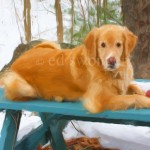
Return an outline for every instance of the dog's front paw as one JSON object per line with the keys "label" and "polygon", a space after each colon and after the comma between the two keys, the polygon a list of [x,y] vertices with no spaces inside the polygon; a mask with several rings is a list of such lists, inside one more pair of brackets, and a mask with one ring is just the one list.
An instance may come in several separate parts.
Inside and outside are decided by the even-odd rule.
{"label": "dog's front paw", "polygon": [[147,94],[142,90],[138,90],[136,94],[145,96]]}
{"label": "dog's front paw", "polygon": [[128,88],[128,93],[131,94],[136,94],[145,96],[146,94],[143,90],[136,85],[134,84],[130,84]]}

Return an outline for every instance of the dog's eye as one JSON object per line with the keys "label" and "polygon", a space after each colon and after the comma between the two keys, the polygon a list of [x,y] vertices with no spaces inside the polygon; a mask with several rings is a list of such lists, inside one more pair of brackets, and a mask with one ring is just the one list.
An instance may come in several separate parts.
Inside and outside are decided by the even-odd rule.
{"label": "dog's eye", "polygon": [[106,45],[103,41],[101,44],[101,47],[105,48],[106,46]]}
{"label": "dog's eye", "polygon": [[121,47],[121,43],[117,42],[119,43],[116,43],[117,48],[118,47]]}

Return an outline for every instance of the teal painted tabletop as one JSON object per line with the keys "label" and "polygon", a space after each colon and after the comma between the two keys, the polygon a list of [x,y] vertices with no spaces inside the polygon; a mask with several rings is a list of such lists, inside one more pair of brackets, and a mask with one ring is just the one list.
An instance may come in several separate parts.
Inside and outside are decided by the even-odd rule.
{"label": "teal painted tabletop", "polygon": [[[68,115],[66,116],[90,117],[94,119],[94,118],[98,118],[117,119],[126,119],[134,121],[135,120],[141,121],[150,122],[150,109],[141,109],[137,110],[133,109],[122,111],[107,111],[97,114],[91,114],[84,109],[81,102],[64,102],[60,103],[52,101],[46,101],[41,99],[29,101],[27,102],[13,102],[4,98],[4,93],[3,89],[0,89],[0,109],[5,109],[20,110],[24,110],[40,112],[46,112],[50,113]],[[144,82],[150,82],[150,80],[139,80],[137,81]]]}

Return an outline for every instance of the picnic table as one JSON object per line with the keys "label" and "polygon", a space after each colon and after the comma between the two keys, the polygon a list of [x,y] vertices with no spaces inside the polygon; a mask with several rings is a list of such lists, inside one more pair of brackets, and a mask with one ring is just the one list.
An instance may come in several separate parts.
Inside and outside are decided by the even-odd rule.
{"label": "picnic table", "polygon": [[[36,150],[39,143],[42,142],[44,143],[50,140],[54,150],[67,150],[62,133],[63,128],[62,124],[66,121],[75,119],[76,120],[99,122],[111,123],[120,124],[128,124],[144,126],[150,126],[150,109],[138,109],[140,110],[131,109],[123,111],[107,111],[97,114],[91,114],[86,110],[83,107],[82,103],[78,101],[79,102],[66,102],[60,103],[52,101],[46,101],[41,99],[24,102],[13,102],[5,98],[3,89],[0,89],[0,110],[5,110],[6,113],[1,133],[0,140],[0,150]],[[34,112],[38,112],[39,116],[40,116],[43,123],[42,125],[19,141],[16,142],[16,139],[20,123],[21,116],[22,114],[22,110],[26,110]],[[150,80],[141,80],[136,81],[143,82],[150,82]]]}

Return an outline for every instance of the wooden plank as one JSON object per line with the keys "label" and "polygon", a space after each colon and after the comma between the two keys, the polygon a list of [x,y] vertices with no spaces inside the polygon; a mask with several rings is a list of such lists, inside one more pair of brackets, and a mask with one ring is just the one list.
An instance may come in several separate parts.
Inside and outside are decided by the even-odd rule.
{"label": "wooden plank", "polygon": [[97,118],[102,119],[100,118],[115,119],[119,119],[135,120],[147,122],[150,122],[150,109],[142,109],[138,110],[132,109],[124,111],[106,111],[102,113],[96,114],[91,114],[84,109],[81,102],[67,102],[59,103],[51,101],[51,102],[40,100],[25,102],[13,102],[8,100],[3,97],[3,91],[1,88],[0,93],[0,109],[4,109],[21,110],[25,110],[41,112],[45,112],[57,114],[61,114],[71,116],[80,116],[84,117]]}

